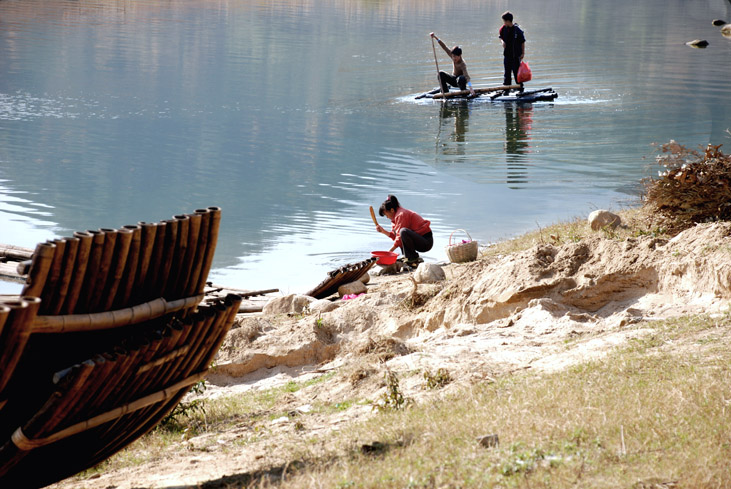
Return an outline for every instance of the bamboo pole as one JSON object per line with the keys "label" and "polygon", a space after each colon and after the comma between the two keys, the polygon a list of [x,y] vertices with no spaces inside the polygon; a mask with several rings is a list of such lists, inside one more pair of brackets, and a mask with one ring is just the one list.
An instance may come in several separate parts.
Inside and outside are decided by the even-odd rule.
{"label": "bamboo pole", "polygon": [[189,356],[181,363],[180,368],[181,375],[186,376],[193,372],[195,368],[196,357],[200,355],[200,351],[207,336],[216,319],[216,312],[213,306],[208,305],[200,307],[194,318],[194,330],[188,342],[194,346]]}
{"label": "bamboo pole", "polygon": [[179,285],[179,281],[181,274],[182,268],[188,248],[188,237],[190,226],[190,218],[186,215],[176,215],[172,218],[178,223],[178,233],[177,242],[173,250],[173,258],[169,276],[164,291],[163,296],[169,299],[175,298]]}
{"label": "bamboo pole", "polygon": [[[110,361],[116,362],[114,371],[118,378],[126,378],[130,373],[134,357],[131,351],[117,346],[110,352],[104,354],[112,357]],[[101,410],[106,410],[111,405],[118,405],[112,396],[118,384],[117,382],[106,382],[96,398],[88,405],[88,412],[93,412]]]}
{"label": "bamboo pole", "polygon": [[112,265],[116,244],[119,234],[117,229],[103,228],[99,230],[104,233],[104,245],[101,259],[92,289],[89,292],[91,298],[89,303],[88,310],[90,313],[100,312],[100,306],[103,301],[103,297],[110,278],[110,272]]}
{"label": "bamboo pole", "polygon": [[[150,430],[180,401],[187,391],[180,391],[179,395],[171,399],[168,403],[156,406],[152,406],[135,419],[131,419],[116,428],[119,434],[106,448],[99,451],[95,460],[102,460],[138,438]],[[192,316],[194,333],[188,342],[192,345],[199,345],[199,339],[209,337],[208,333],[218,317],[213,307],[203,306]],[[198,363],[193,357],[200,356],[202,348],[198,347],[191,349],[173,373],[178,377],[188,377]],[[168,382],[170,378],[161,380]]]}
{"label": "bamboo pole", "polygon": [[0,393],[5,389],[22,355],[31,332],[32,323],[39,309],[41,302],[40,298],[22,296],[20,300],[7,302],[3,304],[10,309],[3,332],[0,353],[0,364],[3,368],[0,372]]}
{"label": "bamboo pole", "polygon": [[[74,400],[74,395],[80,391],[84,383],[95,367],[95,364],[91,360],[87,360],[69,369],[65,379],[61,379],[64,386],[63,391],[57,391],[51,395],[42,408],[32,416],[30,420],[23,426],[23,431],[32,436],[44,435],[54,429],[58,421],[62,419],[63,413]],[[69,395],[64,395],[65,391]]]}
{"label": "bamboo pole", "polygon": [[[125,374],[125,378],[134,374],[134,371],[140,362],[140,358],[144,357],[151,346],[151,341],[147,338],[141,338],[133,343],[129,343],[126,347],[127,355],[123,363],[122,368]],[[123,396],[127,389],[127,383],[115,382],[113,388],[105,400],[105,405],[118,405],[127,401]]]}
{"label": "bamboo pole", "polygon": [[32,258],[33,249],[13,245],[5,244],[0,244],[0,256],[12,261],[22,261],[27,260]]}
{"label": "bamboo pole", "polygon": [[140,258],[133,288],[132,297],[135,302],[139,300],[141,301],[147,299],[142,296],[146,291],[145,285],[148,277],[148,273],[152,266],[151,261],[155,247],[156,237],[159,228],[160,234],[164,234],[164,227],[160,226],[156,223],[140,222],[141,231]]}
{"label": "bamboo pole", "polygon": [[40,296],[44,299],[39,310],[39,314],[46,314],[52,303],[52,298],[57,289],[63,266],[63,262],[66,246],[66,242],[61,239],[57,239],[48,242],[55,244],[55,250],[52,262]]}
{"label": "bamboo pole", "polygon": [[[276,288],[274,289],[250,290],[246,290],[234,288],[222,285],[210,284],[210,287],[214,289],[214,292],[221,291],[227,291],[234,294],[245,298],[264,295],[272,293],[280,292],[280,289]],[[207,293],[211,293],[210,289]]]}
{"label": "bamboo pole", "polygon": [[192,271],[188,286],[185,291],[185,295],[192,295],[197,293],[198,286],[208,243],[210,222],[212,212],[208,209],[197,209],[195,213],[201,215],[201,223],[197,248]]}
{"label": "bamboo pole", "polygon": [[169,362],[187,354],[190,349],[190,345],[185,345],[185,346],[175,349],[151,362],[145,364],[141,366],[137,371],[138,374],[144,373],[155,368],[162,366]]}
{"label": "bamboo pole", "polygon": [[207,371],[233,323],[242,301],[241,297],[233,294],[229,294],[224,301],[223,304],[226,310],[221,321],[217,326],[218,331],[217,336],[214,340],[211,347],[208,351],[207,357],[205,357],[200,367],[200,368]]}
{"label": "bamboo pole", "polygon": [[55,245],[51,243],[39,243],[36,247],[30,270],[25,285],[21,291],[21,295],[28,296],[40,297],[44,287],[46,279],[48,275],[55,252]]}
{"label": "bamboo pole", "polygon": [[[126,361],[128,356],[126,351],[119,347],[115,347],[112,351],[102,353],[102,355],[108,363],[112,364],[113,375],[117,378],[125,378],[127,375],[127,370],[123,370]],[[86,406],[86,412],[98,412],[107,403],[108,397],[111,393],[116,383],[115,381],[108,381],[103,383],[97,393]]]}
{"label": "bamboo pole", "polygon": [[[137,416],[117,421],[111,426],[107,427],[103,433],[111,435],[112,440],[104,450],[113,453],[124,446],[129,443],[129,439],[136,439],[136,431],[140,429],[140,425],[146,423],[149,418],[150,413],[146,411],[137,414]],[[175,381],[185,376],[181,373],[181,368],[166,368],[166,374],[160,374],[156,375],[159,382],[158,387],[168,385],[171,379]],[[120,402],[126,402],[129,400],[125,397],[120,397]],[[182,360],[176,360],[175,364],[180,364]],[[196,326],[191,327],[187,328],[189,332]],[[195,320],[191,317],[190,321],[195,324]],[[155,410],[160,408],[154,408],[153,415]],[[198,316],[197,313],[192,316]],[[140,392],[139,390],[134,392]]]}
{"label": "bamboo pole", "polygon": [[8,306],[3,303],[0,303],[0,345],[6,345],[6,343],[2,342],[2,335],[5,323],[6,323],[9,316],[11,310]]}
{"label": "bamboo pole", "polygon": [[75,267],[80,241],[78,237],[64,237],[65,245],[65,254],[62,269],[61,278],[52,296],[49,307],[47,309],[48,314],[56,315],[60,313],[67,296],[74,273]]}
{"label": "bamboo pole", "polygon": [[194,263],[198,248],[199,235],[201,227],[202,215],[194,213],[187,215],[189,221],[188,240],[188,244],[184,260],[183,261],[178,283],[176,288],[176,296],[184,296],[189,287],[189,282],[193,273]]}
{"label": "bamboo pole", "polygon": [[65,314],[70,314],[74,312],[78,302],[79,296],[84,280],[89,260],[94,237],[90,232],[77,232],[73,234],[75,238],[79,239],[79,244],[71,281],[67,295],[64,303],[61,312]]}
{"label": "bamboo pole", "polygon": [[120,283],[119,290],[115,299],[114,305],[116,309],[129,305],[132,292],[135,282],[139,264],[142,240],[142,230],[140,225],[125,225],[123,228],[132,232],[132,237],[128,253],[127,261],[125,267],[124,275]]}
{"label": "bamboo pole", "polygon": [[142,294],[139,300],[140,302],[148,300],[152,298],[160,296],[159,292],[160,288],[159,283],[164,264],[165,243],[167,239],[167,235],[172,232],[172,224],[168,225],[168,222],[160,221],[157,225],[157,229],[150,266],[149,274],[146,280],[142,283],[140,288]]}
{"label": "bamboo pole", "polygon": [[92,236],[92,242],[83,283],[78,293],[77,301],[75,305],[75,313],[84,313],[89,312],[89,304],[91,300],[91,293],[96,282],[96,278],[98,274],[104,248],[105,234],[99,230],[90,230],[86,231]]}
{"label": "bamboo pole", "polygon": [[184,352],[184,354],[168,358],[168,361],[158,366],[155,371],[155,382],[151,388],[158,389],[178,380],[182,375],[180,366],[188,358],[195,346],[190,340],[194,323],[191,319],[193,315],[189,318],[186,318],[186,322],[177,321],[180,328],[180,332],[175,343],[168,351]]}
{"label": "bamboo pole", "polygon": [[[141,414],[139,418],[131,420],[118,432],[123,433],[105,448],[99,451],[94,459],[97,463],[151,430],[186,394],[186,390],[181,390],[179,394],[163,405],[153,406]],[[200,327],[194,327],[197,333],[188,343],[192,345],[198,344],[197,338],[207,337],[210,328],[218,317],[226,317],[232,321],[235,316],[236,302],[224,307],[230,310],[227,316],[217,315],[213,308],[208,306],[202,307],[190,319]],[[185,366],[181,365],[176,372],[188,372],[197,365],[189,355]],[[146,424],[141,424],[142,420]],[[207,372],[208,364],[205,369]]]}
{"label": "bamboo pole", "polygon": [[119,310],[95,313],[77,314],[61,316],[37,316],[33,324],[33,333],[56,333],[90,331],[110,329],[122,326],[137,324],[186,308],[193,307],[201,302],[205,295],[199,295],[167,302],[164,298],[155,299],[135,306]]}
{"label": "bamboo pole", "polygon": [[125,272],[130,248],[134,234],[132,230],[124,228],[117,230],[117,242],[113,254],[112,264],[106,286],[101,298],[100,307],[103,311],[107,311],[111,309],[115,301],[116,295]]}
{"label": "bamboo pole", "polygon": [[443,86],[441,82],[441,78],[439,70],[438,62],[434,43],[434,37],[432,37],[432,44],[435,63],[436,67],[437,77],[437,81],[439,84],[441,95],[443,96],[445,92],[444,91]]}
{"label": "bamboo pole", "polygon": [[101,425],[130,413],[171,398],[181,390],[194,384],[204,377],[206,373],[197,373],[163,390],[138,399],[137,400],[76,424],[43,438],[28,439],[21,428],[16,429],[12,436],[12,441],[20,450],[29,451],[55,442]]}
{"label": "bamboo pole", "polygon": [[198,282],[196,293],[202,293],[209,273],[211,268],[215,251],[217,244],[221,215],[221,207],[207,207],[211,214],[209,228],[208,246],[206,248],[206,252],[205,257]]}
{"label": "bamboo pole", "polygon": [[[137,375],[137,369],[134,370],[125,382],[126,388],[119,397],[126,402],[140,393],[144,393],[151,390],[150,386],[154,380],[154,376],[155,372],[148,371],[141,375]],[[165,328],[155,331],[147,336],[151,338],[151,344],[145,355],[143,355],[138,359],[137,366],[149,363],[158,356],[160,351],[166,351],[169,347],[172,336],[170,330]]]}
{"label": "bamboo pole", "polygon": [[67,407],[63,413],[59,413],[59,424],[67,425],[75,422],[80,415],[90,412],[88,408],[91,403],[97,398],[106,384],[116,382],[119,378],[114,370],[116,366],[115,362],[108,361],[103,355],[95,355],[90,359],[95,366],[79,392],[75,395],[76,399],[71,405]]}
{"label": "bamboo pole", "polygon": [[162,252],[162,265],[156,282],[157,284],[151,295],[156,297],[163,296],[168,284],[168,279],[170,275],[174,260],[177,243],[179,226],[180,222],[174,219],[164,220],[166,227],[165,243]]}

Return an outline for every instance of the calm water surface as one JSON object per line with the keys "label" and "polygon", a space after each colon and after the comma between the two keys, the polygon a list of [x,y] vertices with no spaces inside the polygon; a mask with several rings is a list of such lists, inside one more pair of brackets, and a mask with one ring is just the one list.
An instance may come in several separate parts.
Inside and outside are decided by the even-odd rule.
{"label": "calm water surface", "polygon": [[[429,261],[445,260],[444,247],[454,229],[464,229],[483,244],[603,208],[618,209],[636,202],[642,177],[655,174],[652,143],[673,139],[690,146],[721,143],[731,152],[731,80],[731,44],[710,21],[716,17],[731,21],[729,1],[527,0],[519,2],[456,0],[447,3],[427,0],[135,1],[0,1],[0,242],[32,247],[39,241],[81,230],[163,219],[204,206],[221,205],[224,213],[212,281],[240,288],[279,288],[286,292],[303,292],[322,281],[327,270],[368,257],[371,250],[390,248],[390,241],[373,230],[368,211],[391,193],[433,222],[436,247],[424,257]],[[526,57],[535,75],[528,88],[553,87],[560,95],[554,102],[525,105],[493,103],[487,100],[447,103],[414,100],[414,95],[435,87],[435,64],[429,32],[434,30],[446,43],[461,45],[475,85],[501,84],[500,13],[512,9],[528,40]],[[708,39],[708,49],[693,49],[684,44],[691,39]],[[448,68],[447,57],[437,52],[440,68]]]}

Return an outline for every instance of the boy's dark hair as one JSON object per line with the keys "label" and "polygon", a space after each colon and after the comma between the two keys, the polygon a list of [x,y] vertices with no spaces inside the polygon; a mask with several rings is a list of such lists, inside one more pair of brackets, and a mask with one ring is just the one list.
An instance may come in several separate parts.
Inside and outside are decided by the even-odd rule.
{"label": "boy's dark hair", "polygon": [[459,46],[455,46],[451,51],[453,55],[460,56],[462,55],[462,50]]}
{"label": "boy's dark hair", "polygon": [[394,211],[400,207],[399,201],[396,197],[392,195],[388,195],[388,197],[381,205],[379,209],[379,216],[385,216],[385,212],[386,210],[390,211]]}
{"label": "boy's dark hair", "polygon": [[512,22],[513,20],[513,15],[511,12],[507,11],[506,12],[502,14],[502,19],[505,20]]}

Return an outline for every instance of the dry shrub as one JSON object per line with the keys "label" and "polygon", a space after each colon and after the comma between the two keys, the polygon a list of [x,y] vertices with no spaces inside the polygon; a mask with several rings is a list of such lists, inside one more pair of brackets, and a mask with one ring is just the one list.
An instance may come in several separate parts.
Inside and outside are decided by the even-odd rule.
{"label": "dry shrub", "polygon": [[651,215],[655,216],[656,224],[665,228],[668,233],[675,234],[698,223],[722,220],[731,220],[731,157],[720,151],[721,145],[709,145],[701,151],[691,150],[672,140],[658,147],[661,153],[656,158],[657,163],[666,170],[659,171],[658,177],[645,180],[646,197],[644,205]]}

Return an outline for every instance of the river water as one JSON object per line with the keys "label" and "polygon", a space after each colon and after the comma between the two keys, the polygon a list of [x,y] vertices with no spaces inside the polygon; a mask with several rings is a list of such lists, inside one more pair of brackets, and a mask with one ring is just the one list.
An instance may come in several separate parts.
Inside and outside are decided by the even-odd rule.
{"label": "river water", "polygon": [[[25,246],[80,230],[159,220],[211,205],[223,207],[222,224],[211,280],[243,289],[279,288],[284,292],[304,292],[323,280],[327,271],[368,257],[371,250],[388,249],[391,241],[374,231],[367,206],[377,207],[389,193],[433,222],[436,246],[424,256],[427,261],[443,261],[448,240],[465,238],[460,229],[484,244],[604,208],[616,210],[637,203],[642,179],[656,174],[653,144],[674,139],[689,146],[723,144],[731,152],[731,44],[710,21],[719,18],[731,21],[729,1],[645,0],[480,1],[468,0],[133,0],[105,1],[5,0],[0,3],[0,242]],[[526,59],[534,73],[528,88],[553,87],[560,95],[555,101],[525,105],[497,103],[482,98],[467,102],[414,101],[414,96],[437,85],[430,30],[451,45],[460,44],[475,85],[501,85],[502,57],[497,32],[501,13],[510,7],[527,36]],[[709,47],[695,50],[684,43],[694,39],[708,39]],[[448,68],[448,58],[437,50],[439,68]]]}

